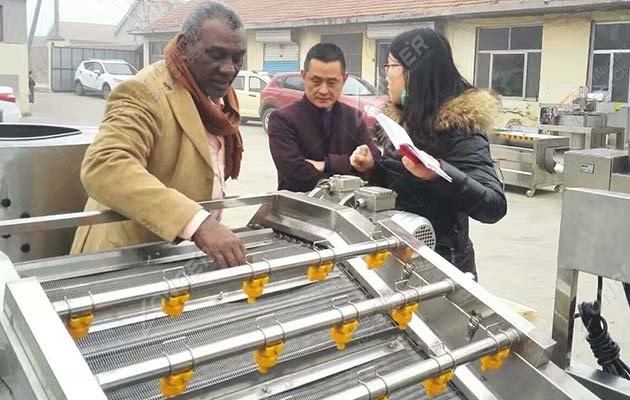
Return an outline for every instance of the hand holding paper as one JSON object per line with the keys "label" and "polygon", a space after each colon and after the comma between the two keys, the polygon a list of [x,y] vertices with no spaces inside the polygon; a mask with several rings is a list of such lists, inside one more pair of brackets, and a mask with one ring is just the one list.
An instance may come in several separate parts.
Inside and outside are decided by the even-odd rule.
{"label": "hand holding paper", "polygon": [[416,162],[409,158],[404,155],[401,160],[404,167],[413,175],[417,177],[426,181],[434,181],[441,178],[432,170],[428,168],[421,162]]}
{"label": "hand holding paper", "polygon": [[[400,125],[393,120],[382,113],[378,113],[375,117],[381,126],[395,148],[405,156],[416,163],[420,163],[433,172],[447,181],[452,183],[452,179],[440,166],[439,161],[423,151],[418,149],[411,140],[406,130]],[[409,171],[413,173],[413,168]]]}

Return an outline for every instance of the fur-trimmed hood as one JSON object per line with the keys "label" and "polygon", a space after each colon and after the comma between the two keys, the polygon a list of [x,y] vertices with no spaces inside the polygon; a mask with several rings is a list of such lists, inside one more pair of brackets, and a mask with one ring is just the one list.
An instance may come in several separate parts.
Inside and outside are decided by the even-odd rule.
{"label": "fur-trimmed hood", "polygon": [[[455,131],[468,135],[475,133],[481,133],[488,134],[494,127],[495,121],[500,111],[501,107],[499,99],[493,94],[487,90],[479,89],[472,89],[454,98],[447,100],[440,108],[435,119],[434,128],[436,133]],[[402,110],[390,102],[383,112],[388,116],[398,122],[400,122],[402,115]],[[383,133],[380,128],[376,134],[378,141],[382,143]]]}

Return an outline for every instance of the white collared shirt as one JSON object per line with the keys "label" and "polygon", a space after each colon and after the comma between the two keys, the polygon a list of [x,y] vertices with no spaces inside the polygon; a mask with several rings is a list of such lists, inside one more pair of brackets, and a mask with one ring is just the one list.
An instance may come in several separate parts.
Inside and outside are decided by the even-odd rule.
{"label": "white collared shirt", "polygon": [[[211,160],[214,168],[212,199],[222,199],[225,195],[225,151],[224,138],[220,136],[214,135],[206,131],[206,137],[208,142]],[[222,215],[222,210],[214,210],[210,212],[203,209],[195,214],[179,235],[180,239],[190,240],[199,227],[207,217],[211,216],[220,222]]]}

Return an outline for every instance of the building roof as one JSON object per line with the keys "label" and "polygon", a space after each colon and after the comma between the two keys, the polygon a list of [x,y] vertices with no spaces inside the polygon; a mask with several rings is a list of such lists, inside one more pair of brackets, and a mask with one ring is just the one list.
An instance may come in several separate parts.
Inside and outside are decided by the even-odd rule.
{"label": "building roof", "polygon": [[133,16],[133,14],[137,12],[137,8],[139,7],[140,3],[143,0],[135,0],[121,19],[115,27],[114,32],[116,36],[129,18]]}
{"label": "building roof", "polygon": [[[97,24],[77,22],[59,21],[59,36],[69,42],[76,41],[91,43],[116,43],[117,41],[114,33],[115,27],[114,25]],[[50,38],[53,34],[54,26],[51,28],[47,37]]]}
{"label": "building roof", "polygon": [[185,2],[185,0],[135,0],[121,19],[115,28],[115,33],[117,36],[122,28],[130,18],[134,18],[136,24],[142,25],[141,28],[145,28],[150,23],[161,17],[173,8],[177,4]]}
{"label": "building roof", "polygon": [[[222,0],[227,4],[234,8],[243,20],[247,29],[282,28],[315,25],[374,22],[419,19],[433,19],[450,16],[479,16],[510,13],[514,14],[532,12],[556,12],[569,9],[577,10],[582,9],[587,10],[628,6],[630,1],[619,0],[407,0],[257,0]],[[186,16],[194,6],[206,0],[193,0],[175,7],[166,15],[147,26],[143,33],[162,32],[173,32],[179,30]]]}

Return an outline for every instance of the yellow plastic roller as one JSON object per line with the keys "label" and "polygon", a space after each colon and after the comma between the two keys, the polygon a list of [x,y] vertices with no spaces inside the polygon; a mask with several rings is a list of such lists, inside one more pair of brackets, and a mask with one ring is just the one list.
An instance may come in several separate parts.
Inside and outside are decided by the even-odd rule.
{"label": "yellow plastic roller", "polygon": [[251,280],[243,282],[243,292],[248,296],[247,303],[251,304],[255,303],[256,299],[262,295],[265,284],[269,282],[270,279],[269,276],[264,276],[259,278],[255,278]]}
{"label": "yellow plastic roller", "polygon": [[284,347],[284,342],[279,342],[279,343],[262,348],[255,351],[254,356],[254,360],[259,367],[259,372],[262,374],[266,374],[270,368],[274,367],[277,363],[279,355],[283,351]]}
{"label": "yellow plastic roller", "polygon": [[424,388],[425,386],[427,396],[432,397],[436,396],[442,393],[446,390],[448,384],[454,375],[454,371],[450,370],[437,377],[428,379],[423,382]]}
{"label": "yellow plastic roller", "polygon": [[160,386],[162,394],[165,398],[169,398],[177,396],[183,393],[186,389],[188,383],[193,375],[193,370],[191,369],[182,372],[165,377],[160,378]]}
{"label": "yellow plastic roller", "polygon": [[190,298],[190,293],[184,293],[176,296],[171,296],[167,299],[163,298],[161,302],[161,307],[164,312],[168,315],[173,318],[177,318],[183,312],[185,304]]}
{"label": "yellow plastic roller", "polygon": [[336,342],[338,350],[344,350],[347,343],[352,341],[353,334],[359,325],[357,320],[353,320],[341,325],[332,326],[331,331],[331,336],[332,340]]}
{"label": "yellow plastic roller", "polygon": [[391,314],[393,319],[398,325],[400,330],[405,330],[412,318],[413,312],[417,310],[419,306],[418,303],[411,303],[404,306],[393,310]]}
{"label": "yellow plastic roller", "polygon": [[328,275],[334,268],[334,262],[323,264],[319,266],[312,266],[308,268],[308,276],[309,280],[314,281],[321,281],[326,279]]}
{"label": "yellow plastic roller", "polygon": [[501,368],[504,360],[506,358],[510,355],[510,350],[511,349],[507,348],[500,351],[493,355],[485,356],[481,358],[481,371],[486,372],[492,370],[497,370]]}
{"label": "yellow plastic roller", "polygon": [[379,252],[374,254],[370,254],[366,256],[366,262],[368,269],[372,270],[373,269],[379,269],[383,266],[385,259],[389,257],[389,251],[381,251]]}
{"label": "yellow plastic roller", "polygon": [[94,315],[95,314],[91,313],[86,315],[74,317],[70,317],[66,325],[67,328],[70,334],[75,341],[79,340],[83,338],[88,335],[89,328],[94,319]]}

